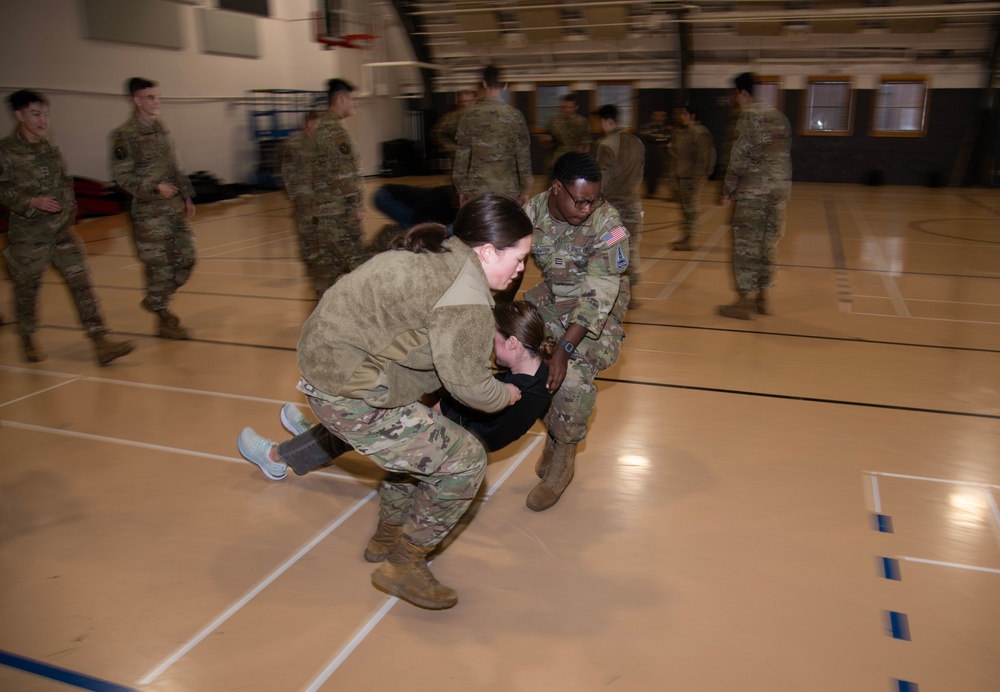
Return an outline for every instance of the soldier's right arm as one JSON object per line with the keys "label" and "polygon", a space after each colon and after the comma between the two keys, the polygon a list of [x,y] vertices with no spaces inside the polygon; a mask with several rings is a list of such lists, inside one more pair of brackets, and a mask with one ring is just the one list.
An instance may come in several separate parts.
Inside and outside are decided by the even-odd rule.
{"label": "soldier's right arm", "polygon": [[31,205],[32,191],[24,188],[19,185],[8,154],[4,149],[0,148],[0,202],[7,207],[14,213],[26,218],[31,218],[36,212],[35,208]]}
{"label": "soldier's right arm", "polygon": [[157,196],[157,182],[142,178],[137,170],[134,146],[127,134],[118,129],[113,135],[112,154],[112,163],[113,177],[116,183],[135,198],[145,201],[153,201]]}
{"label": "soldier's right arm", "polygon": [[747,111],[740,115],[735,128],[734,138],[722,192],[723,197],[732,197],[739,185],[740,178],[744,176],[749,158],[753,152],[754,144],[750,135],[751,125],[751,116]]}

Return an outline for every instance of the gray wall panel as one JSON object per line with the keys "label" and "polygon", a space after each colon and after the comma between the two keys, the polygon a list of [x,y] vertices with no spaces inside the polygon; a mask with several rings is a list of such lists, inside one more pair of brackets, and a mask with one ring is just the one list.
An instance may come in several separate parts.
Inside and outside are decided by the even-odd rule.
{"label": "gray wall panel", "polygon": [[180,7],[164,0],[83,0],[84,34],[87,38],[176,49],[184,48],[181,26]]}
{"label": "gray wall panel", "polygon": [[202,50],[207,53],[212,53],[256,58],[260,57],[257,36],[257,26],[255,17],[241,13],[200,8],[196,10],[201,41]]}

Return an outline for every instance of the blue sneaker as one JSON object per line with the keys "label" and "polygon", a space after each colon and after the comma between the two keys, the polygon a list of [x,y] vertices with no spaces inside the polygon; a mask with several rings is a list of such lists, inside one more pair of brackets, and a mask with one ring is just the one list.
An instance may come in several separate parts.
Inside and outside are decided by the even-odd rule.
{"label": "blue sneaker", "polygon": [[251,427],[245,427],[238,436],[238,447],[240,452],[246,459],[259,467],[266,477],[273,480],[281,480],[285,478],[287,471],[287,465],[283,463],[272,461],[269,455],[271,449],[277,444],[259,435]]}
{"label": "blue sneaker", "polygon": [[286,430],[295,435],[298,435],[305,432],[317,424],[301,414],[300,410],[293,403],[287,403],[281,408],[280,415],[281,421]]}

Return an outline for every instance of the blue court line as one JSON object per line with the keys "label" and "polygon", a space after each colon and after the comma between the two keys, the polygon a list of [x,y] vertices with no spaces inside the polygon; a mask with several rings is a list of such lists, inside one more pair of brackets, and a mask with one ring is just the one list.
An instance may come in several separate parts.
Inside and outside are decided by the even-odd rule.
{"label": "blue court line", "polygon": [[20,670],[68,685],[95,692],[137,692],[137,690],[114,683],[28,658],[16,655],[0,649],[0,665]]}
{"label": "blue court line", "polygon": [[895,639],[907,641],[911,641],[910,631],[907,614],[894,611],[886,611],[886,615],[891,636]]}
{"label": "blue court line", "polygon": [[884,577],[885,579],[901,581],[900,565],[898,559],[883,557],[880,560]]}
{"label": "blue court line", "polygon": [[874,529],[880,532],[887,533],[894,533],[891,515],[872,513],[873,527]]}

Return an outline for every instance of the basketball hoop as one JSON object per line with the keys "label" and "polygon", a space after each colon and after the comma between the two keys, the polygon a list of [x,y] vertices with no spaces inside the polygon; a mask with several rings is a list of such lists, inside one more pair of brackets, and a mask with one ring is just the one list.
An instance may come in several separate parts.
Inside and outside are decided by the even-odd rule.
{"label": "basketball hoop", "polygon": [[368,50],[374,47],[375,43],[379,36],[373,34],[363,33],[356,33],[333,36],[327,34],[323,16],[317,12],[317,32],[316,41],[326,46],[341,47],[358,50]]}
{"label": "basketball hoop", "polygon": [[368,34],[350,34],[340,37],[318,37],[319,41],[327,45],[342,47],[359,50],[365,50],[373,48],[379,36]]}

